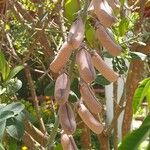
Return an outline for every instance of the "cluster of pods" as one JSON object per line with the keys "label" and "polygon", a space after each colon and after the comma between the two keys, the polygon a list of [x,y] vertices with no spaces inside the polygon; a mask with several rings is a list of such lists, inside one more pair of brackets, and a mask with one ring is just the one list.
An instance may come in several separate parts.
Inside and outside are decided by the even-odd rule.
{"label": "cluster of pods", "polygon": [[[90,85],[96,78],[96,74],[95,69],[102,74],[105,78],[111,82],[115,82],[119,75],[115,72],[108,66],[106,64],[96,50],[89,51],[82,45],[84,38],[84,24],[81,17],[79,15],[71,26],[68,36],[67,40],[63,43],[55,58],[50,65],[50,69],[55,73],[60,73],[56,80],[54,96],[56,101],[59,105],[58,115],[62,130],[61,141],[62,146],[64,150],[76,150],[78,149],[72,136],[76,129],[76,122],[74,112],[68,100],[70,89],[70,85],[71,83],[69,75],[64,71],[62,71],[69,59],[72,53],[76,50],[76,64],[78,67],[80,78],[80,84],[79,88],[80,88],[81,97],[79,101],[74,105],[80,117],[83,121],[94,133],[99,134],[105,129],[102,123],[93,116],[102,111],[103,107],[102,105],[96,97]],[[96,24],[96,35],[98,40],[99,40],[103,47],[105,47],[112,56],[118,56],[121,52],[121,48],[115,41],[109,33],[108,28],[112,26],[116,22],[116,18],[111,14],[113,14],[112,9],[118,9],[120,5],[113,0],[108,2],[105,0],[92,0],[89,6],[88,11],[92,14],[97,17],[98,21]]]}

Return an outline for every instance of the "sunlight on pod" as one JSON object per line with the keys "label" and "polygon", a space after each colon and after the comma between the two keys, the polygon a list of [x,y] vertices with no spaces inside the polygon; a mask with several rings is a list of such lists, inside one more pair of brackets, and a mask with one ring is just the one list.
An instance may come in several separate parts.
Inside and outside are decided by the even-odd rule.
{"label": "sunlight on pod", "polygon": [[92,0],[90,5],[88,9],[88,11],[94,12],[101,23],[102,24],[106,27],[110,27],[116,22],[116,18],[114,17],[112,13],[112,9],[109,5],[106,0]]}
{"label": "sunlight on pod", "polygon": [[96,51],[93,51],[92,56],[92,62],[95,67],[105,78],[111,82],[114,82],[118,79],[119,75],[115,72],[108,66],[106,64],[104,61],[99,55]]}
{"label": "sunlight on pod", "polygon": [[59,115],[59,119],[61,126],[65,133],[67,133],[69,135],[74,133],[76,129],[76,123],[74,113],[69,103],[64,103],[66,104],[60,105],[58,113]]}
{"label": "sunlight on pod", "polygon": [[78,149],[72,135],[68,135],[64,133],[62,133],[61,136],[61,144],[63,148],[63,150],[78,150]]}
{"label": "sunlight on pod", "polygon": [[118,45],[109,33],[107,29],[100,24],[98,24],[97,27],[96,31],[96,35],[98,39],[102,45],[104,47],[105,47],[112,56],[116,56],[120,55],[122,50],[121,46]]}
{"label": "sunlight on pod", "polygon": [[94,117],[85,106],[84,104],[80,103],[78,103],[77,106],[77,110],[79,115],[83,121],[94,133],[99,134],[103,131],[104,127],[103,128],[102,122],[101,124],[98,120],[97,121]]}
{"label": "sunlight on pod", "polygon": [[86,83],[90,83],[95,80],[96,76],[96,73],[91,61],[91,57],[89,53],[83,48],[81,49],[77,52],[76,59],[76,60],[78,67],[80,76]]}
{"label": "sunlight on pod", "polygon": [[83,40],[84,36],[84,24],[81,17],[79,16],[73,23],[71,26],[70,31],[69,31],[67,40],[70,45],[71,43],[72,48],[75,49],[79,48],[79,47],[81,44]]}
{"label": "sunlight on pod", "polygon": [[63,74],[60,74],[56,80],[54,94],[55,99],[58,104],[61,105],[67,102],[69,96],[70,88],[70,80],[69,76],[65,73],[61,73]]}
{"label": "sunlight on pod", "polygon": [[101,112],[103,107],[101,103],[99,102],[91,88],[85,83],[83,82],[81,83],[80,84],[80,91],[82,98],[82,99],[85,103],[90,111],[95,114],[97,114]]}

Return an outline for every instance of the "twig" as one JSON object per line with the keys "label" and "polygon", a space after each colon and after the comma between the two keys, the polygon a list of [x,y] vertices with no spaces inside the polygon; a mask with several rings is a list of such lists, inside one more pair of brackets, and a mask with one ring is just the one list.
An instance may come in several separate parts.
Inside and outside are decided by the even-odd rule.
{"label": "twig", "polygon": [[[123,92],[123,93],[120,100],[118,105],[116,107],[115,114],[114,112],[115,115],[112,120],[110,125],[106,131],[106,132],[109,136],[112,131],[115,125],[115,123],[123,110],[124,110],[124,103],[126,99],[125,98],[125,91],[124,91]],[[125,86],[124,84],[124,89],[125,90]]]}
{"label": "twig", "polygon": [[46,131],[45,126],[43,120],[41,116],[40,109],[38,102],[38,100],[35,89],[31,74],[30,69],[29,71],[29,67],[26,63],[25,66],[25,68],[24,66],[26,76],[28,81],[29,86],[31,93],[35,109],[37,117],[40,127],[41,131],[45,133],[46,135]]}
{"label": "twig", "polygon": [[56,116],[54,126],[52,131],[50,135],[50,138],[48,140],[47,150],[51,150],[52,147],[56,136],[57,135],[57,131],[59,126],[59,120],[58,116]]}

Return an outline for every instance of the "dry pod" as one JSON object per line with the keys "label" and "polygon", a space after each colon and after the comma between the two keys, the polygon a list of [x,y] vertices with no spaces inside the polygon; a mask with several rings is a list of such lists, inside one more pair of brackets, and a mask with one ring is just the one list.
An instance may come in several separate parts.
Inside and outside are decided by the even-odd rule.
{"label": "dry pod", "polygon": [[76,104],[79,105],[77,107],[79,116],[80,116],[83,121],[94,133],[99,134],[103,131],[104,127],[103,128],[102,122],[101,124],[98,120],[97,121],[94,117],[85,106],[84,104],[80,103]]}
{"label": "dry pod", "polygon": [[94,12],[101,23],[102,24],[106,27],[110,27],[111,26],[116,22],[116,18],[112,15],[112,9],[109,5],[106,0],[92,0],[90,5],[88,9],[89,11],[93,11]]}
{"label": "dry pod", "polygon": [[115,82],[118,78],[118,74],[112,70],[109,66],[107,66],[103,59],[98,55],[96,51],[95,50],[92,54],[92,62],[95,67],[105,78],[111,82]]}
{"label": "dry pod", "polygon": [[94,79],[95,81],[96,75],[95,70],[93,66],[91,61],[91,57],[89,53],[83,48],[80,50],[79,50],[76,56],[76,61],[79,68],[80,77],[87,83],[91,83]]}
{"label": "dry pod", "polygon": [[64,43],[63,44],[55,58],[51,63],[50,65],[50,69],[55,73],[58,73],[65,65],[69,59],[72,53],[72,46],[66,42]]}
{"label": "dry pod", "polygon": [[68,35],[67,42],[71,45],[73,49],[77,49],[81,44],[83,40],[84,36],[84,25],[81,17],[79,16],[73,23],[71,27]]}
{"label": "dry pod", "polygon": [[60,105],[64,104],[68,100],[70,89],[70,81],[69,76],[65,73],[63,73],[59,75],[56,81],[55,86],[54,96],[57,103]]}
{"label": "dry pod", "polygon": [[74,113],[70,105],[68,104],[70,103],[66,103],[62,105],[60,105],[58,113],[59,113],[59,119],[61,126],[65,133],[67,133],[69,135],[74,133],[76,129],[76,123]]}
{"label": "dry pod", "polygon": [[82,82],[80,85],[80,91],[82,98],[82,99],[85,103],[91,112],[95,114],[100,113],[102,110],[102,105],[97,99],[94,94],[94,93],[86,83]]}
{"label": "dry pod", "polygon": [[98,39],[101,43],[108,51],[112,56],[117,56],[121,54],[121,52],[122,48],[117,44],[109,33],[107,29],[106,29],[100,24],[98,24],[96,31],[96,35]]}
{"label": "dry pod", "polygon": [[64,133],[62,133],[61,138],[61,144],[63,148],[63,150],[78,150],[78,149],[72,135],[68,135]]}

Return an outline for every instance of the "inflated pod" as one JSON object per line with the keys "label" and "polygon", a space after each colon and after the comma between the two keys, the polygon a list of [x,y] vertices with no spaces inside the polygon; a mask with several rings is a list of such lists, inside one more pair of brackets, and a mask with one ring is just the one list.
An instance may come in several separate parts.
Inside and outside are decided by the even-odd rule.
{"label": "inflated pod", "polygon": [[69,76],[65,73],[61,73],[63,74],[60,74],[56,80],[54,94],[55,99],[58,104],[61,105],[67,102],[69,96],[70,88],[70,80]]}
{"label": "inflated pod", "polygon": [[68,42],[64,42],[62,46],[57,54],[55,58],[51,63],[50,65],[50,69],[55,73],[58,73],[65,65],[69,59],[72,53],[73,48],[72,47],[69,43],[68,45]]}
{"label": "inflated pod", "polygon": [[90,5],[88,9],[90,11],[94,12],[101,23],[102,24],[106,27],[110,27],[111,26],[116,22],[116,18],[113,16],[111,7],[109,5],[106,0],[92,0]]}
{"label": "inflated pod", "polygon": [[79,116],[80,116],[83,121],[94,133],[99,134],[103,131],[104,127],[103,128],[102,122],[101,124],[98,120],[97,121],[94,117],[85,106],[84,104],[80,103],[76,104],[79,105],[77,107]]}
{"label": "inflated pod", "polygon": [[103,59],[98,55],[96,51],[95,50],[92,54],[92,62],[95,67],[105,78],[111,82],[115,82],[118,78],[119,77],[117,73],[112,70],[109,66],[107,66]]}
{"label": "inflated pod", "polygon": [[76,60],[79,70],[80,77],[87,83],[90,83],[95,80],[96,76],[95,70],[91,61],[91,57],[89,53],[83,48],[81,49],[77,52],[76,59]]}
{"label": "inflated pod", "polygon": [[62,133],[61,138],[61,144],[63,148],[63,150],[78,150],[78,149],[72,135],[68,135],[64,133]]}
{"label": "inflated pod", "polygon": [[90,111],[95,114],[97,114],[101,112],[102,110],[102,104],[99,102],[94,94],[94,93],[86,83],[82,82],[81,84],[80,82],[80,91],[82,98],[82,99],[85,103]]}
{"label": "inflated pod", "polygon": [[98,24],[97,27],[96,31],[96,35],[98,39],[103,46],[104,47],[105,47],[112,56],[116,56],[120,55],[122,50],[121,46],[118,45],[109,33],[107,29],[106,29],[100,24]]}
{"label": "inflated pod", "polygon": [[58,113],[59,115],[59,119],[61,126],[65,133],[67,133],[69,135],[74,133],[76,129],[76,123],[74,113],[70,105],[68,104],[70,103],[66,103],[62,105],[60,105]]}
{"label": "inflated pod", "polygon": [[77,49],[81,44],[83,40],[84,36],[84,24],[81,17],[79,16],[73,23],[71,26],[70,31],[69,29],[69,33],[67,39],[68,43],[71,44],[71,45],[73,49]]}

